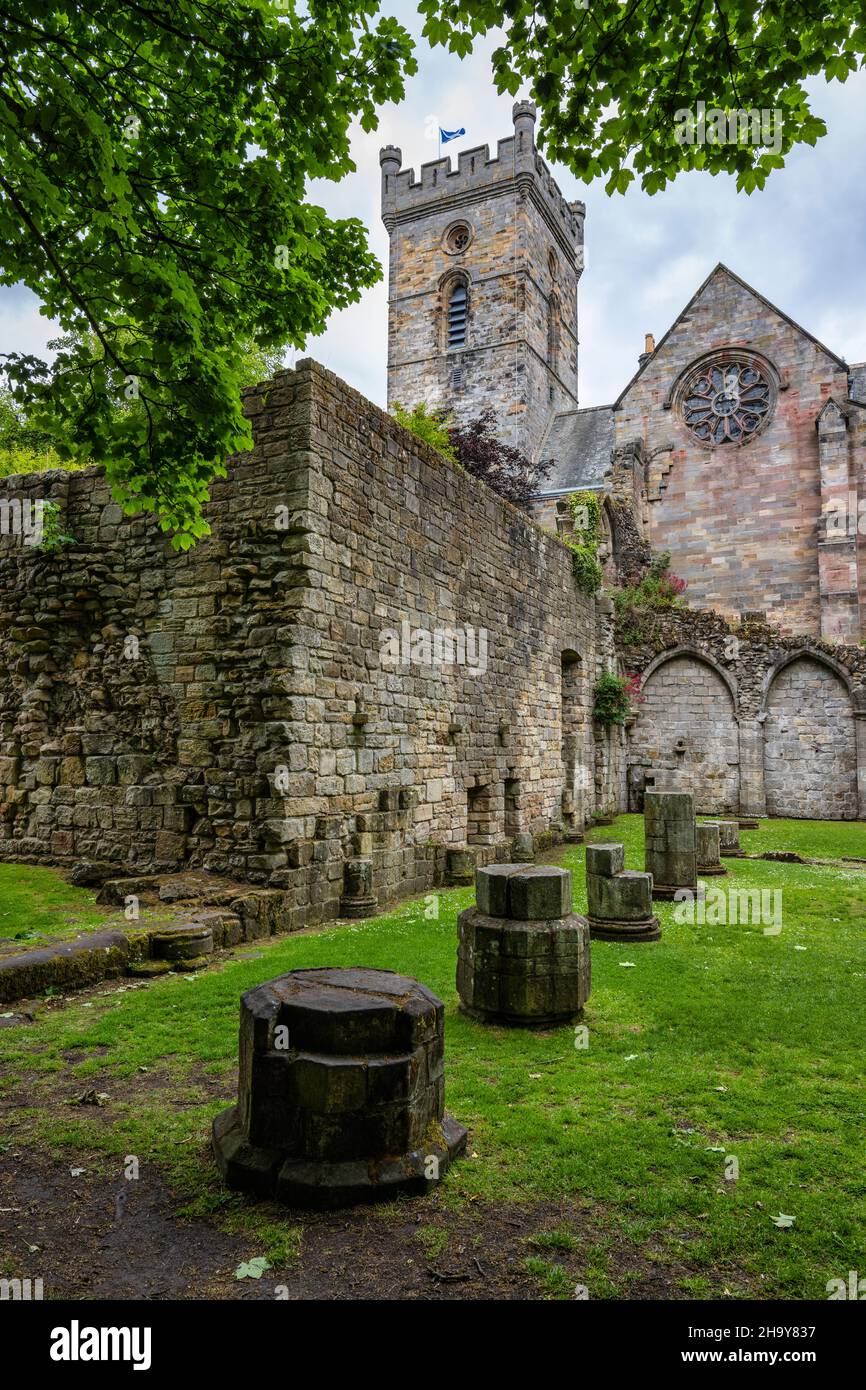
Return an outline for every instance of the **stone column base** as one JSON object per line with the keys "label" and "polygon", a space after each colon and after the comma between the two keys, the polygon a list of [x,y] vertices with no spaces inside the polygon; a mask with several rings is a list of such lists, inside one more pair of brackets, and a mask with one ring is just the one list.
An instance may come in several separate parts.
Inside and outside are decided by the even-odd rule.
{"label": "stone column base", "polygon": [[238,1102],[215,1118],[211,1138],[217,1163],[228,1186],[296,1205],[329,1207],[429,1191],[465,1147],[467,1132],[444,1111],[444,1003],[418,982],[393,972],[362,967],[316,968],[295,970],[247,991],[241,998]]}
{"label": "stone column base", "polygon": [[376,915],[378,908],[378,899],[375,895],[370,897],[359,897],[355,898],[343,897],[340,902],[340,918],[361,918]]}
{"label": "stone column base", "polygon": [[475,882],[476,860],[474,851],[465,847],[456,849],[447,849],[446,854],[445,883],[449,886],[470,886]]}
{"label": "stone column base", "polygon": [[341,1162],[281,1161],[279,1152],[249,1144],[234,1106],[215,1117],[212,1128],[212,1147],[222,1176],[233,1190],[244,1191],[300,1207],[325,1208],[383,1200],[401,1195],[421,1195],[434,1189],[454,1160],[465,1151],[468,1132],[445,1111],[441,1122],[433,1122],[420,1146],[405,1154],[372,1160],[358,1159]]}
{"label": "stone column base", "polygon": [[591,939],[626,942],[643,942],[660,940],[661,930],[658,918],[652,917],[642,921],[627,920],[617,921],[599,919],[588,916]]}
{"label": "stone column base", "polygon": [[693,884],[683,884],[673,885],[659,884],[654,881],[652,888],[652,895],[654,899],[667,900],[673,900],[678,892],[686,890],[691,891],[697,896],[699,891],[697,885]]}

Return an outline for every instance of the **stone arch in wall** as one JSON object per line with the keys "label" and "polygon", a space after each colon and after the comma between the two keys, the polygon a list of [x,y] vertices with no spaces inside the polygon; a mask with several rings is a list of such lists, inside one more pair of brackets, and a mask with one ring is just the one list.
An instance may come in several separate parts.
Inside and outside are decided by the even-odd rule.
{"label": "stone arch in wall", "polygon": [[815,819],[856,819],[858,814],[856,737],[849,676],[842,667],[825,656],[806,651],[794,653],[776,665],[768,677],[762,712],[766,805],[769,816]]}
{"label": "stone arch in wall", "polygon": [[636,809],[643,789],[662,791],[686,791],[694,794],[696,811],[703,814],[736,814],[739,810],[740,784],[736,685],[726,671],[705,654],[688,648],[677,648],[656,658],[645,671],[641,690],[645,700],[629,733],[628,770],[630,809]]}
{"label": "stone arch in wall", "polygon": [[617,580],[617,560],[618,550],[616,524],[616,517],[609,496],[605,495],[601,501],[600,513],[601,533],[601,538],[599,546],[598,557],[602,565],[605,584],[615,584]]}
{"label": "stone arch in wall", "polygon": [[580,734],[583,717],[583,665],[579,653],[571,648],[561,651],[561,678],[560,695],[561,717],[562,794],[561,808],[563,824],[566,830],[578,831],[583,828],[589,777],[583,766]]}

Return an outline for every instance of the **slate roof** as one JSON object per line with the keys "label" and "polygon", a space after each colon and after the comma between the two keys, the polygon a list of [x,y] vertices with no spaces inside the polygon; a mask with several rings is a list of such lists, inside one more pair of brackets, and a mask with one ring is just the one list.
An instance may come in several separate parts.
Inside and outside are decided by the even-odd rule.
{"label": "slate roof", "polygon": [[578,489],[600,489],[611,466],[611,453],[614,442],[613,410],[610,405],[563,412],[554,416],[543,438],[538,456],[541,461],[554,460],[554,466],[544,482],[543,489],[536,495],[540,497]]}

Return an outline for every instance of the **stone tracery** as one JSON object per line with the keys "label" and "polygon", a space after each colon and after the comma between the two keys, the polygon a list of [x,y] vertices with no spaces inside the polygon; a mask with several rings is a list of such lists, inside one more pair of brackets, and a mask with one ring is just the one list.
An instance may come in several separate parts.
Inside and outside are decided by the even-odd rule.
{"label": "stone tracery", "polygon": [[748,361],[729,358],[724,361],[702,365],[690,375],[683,397],[682,416],[684,422],[698,440],[707,444],[744,443],[756,433],[771,413],[772,397],[770,384],[758,367]]}

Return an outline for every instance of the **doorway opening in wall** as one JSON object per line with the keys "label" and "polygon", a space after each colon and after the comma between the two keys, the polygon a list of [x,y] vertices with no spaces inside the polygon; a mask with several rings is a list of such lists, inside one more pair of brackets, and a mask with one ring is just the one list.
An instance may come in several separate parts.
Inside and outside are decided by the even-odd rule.
{"label": "doorway opening in wall", "polygon": [[491,783],[467,788],[467,844],[489,845],[495,843],[495,831],[493,809],[493,791]]}
{"label": "doorway opening in wall", "polygon": [[582,832],[584,820],[584,805],[577,731],[581,718],[581,679],[582,665],[579,653],[568,649],[561,652],[561,752],[563,773],[561,809],[563,827],[566,832]]}
{"label": "doorway opening in wall", "polygon": [[506,839],[511,839],[521,831],[522,827],[520,823],[520,779],[506,779],[504,785],[504,831]]}

